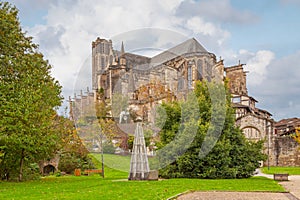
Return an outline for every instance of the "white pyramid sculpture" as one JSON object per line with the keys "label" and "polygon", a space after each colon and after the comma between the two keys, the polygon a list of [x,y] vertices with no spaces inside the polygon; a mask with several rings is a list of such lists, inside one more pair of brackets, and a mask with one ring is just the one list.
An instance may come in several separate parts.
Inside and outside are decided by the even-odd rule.
{"label": "white pyramid sculpture", "polygon": [[130,171],[128,179],[131,180],[147,180],[149,175],[149,166],[148,162],[147,153],[144,136],[142,127],[141,122],[138,122],[135,131],[132,154],[131,156]]}

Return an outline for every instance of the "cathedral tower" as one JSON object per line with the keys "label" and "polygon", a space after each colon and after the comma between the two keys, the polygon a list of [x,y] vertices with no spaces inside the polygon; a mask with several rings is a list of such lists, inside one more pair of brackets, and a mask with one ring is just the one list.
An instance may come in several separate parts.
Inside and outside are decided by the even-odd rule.
{"label": "cathedral tower", "polygon": [[100,88],[100,76],[99,75],[103,74],[104,71],[108,69],[109,65],[111,65],[114,59],[112,46],[112,42],[111,40],[101,39],[99,37],[93,42],[92,43],[92,84],[93,90]]}

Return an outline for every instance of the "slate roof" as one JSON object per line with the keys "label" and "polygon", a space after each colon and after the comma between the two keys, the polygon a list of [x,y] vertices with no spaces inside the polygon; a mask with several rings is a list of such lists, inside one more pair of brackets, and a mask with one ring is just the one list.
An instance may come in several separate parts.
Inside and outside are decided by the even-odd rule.
{"label": "slate roof", "polygon": [[[126,52],[122,55],[126,58],[127,64],[132,65],[131,67],[135,69],[142,70],[148,70],[152,68],[153,67],[157,66],[177,57],[188,53],[208,53],[208,52],[195,38],[191,38],[174,47],[171,48],[151,58],[144,56],[136,54]],[[121,52],[119,51],[114,51],[114,54],[119,56],[123,53],[121,53],[124,48],[122,44]]]}
{"label": "slate roof", "polygon": [[208,51],[194,38],[192,38],[182,43],[163,52],[151,58],[151,63],[155,65],[161,64],[178,56],[188,53],[208,53]]}

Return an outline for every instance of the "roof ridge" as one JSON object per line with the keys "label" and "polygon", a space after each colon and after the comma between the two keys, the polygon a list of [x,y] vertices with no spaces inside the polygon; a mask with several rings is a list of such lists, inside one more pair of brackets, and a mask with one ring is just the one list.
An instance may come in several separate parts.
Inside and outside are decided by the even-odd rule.
{"label": "roof ridge", "polygon": [[194,38],[190,38],[179,44],[164,51],[159,54],[156,55],[151,58],[151,62],[154,63],[163,63],[167,60],[169,60],[187,53],[208,53],[208,51],[193,37]]}

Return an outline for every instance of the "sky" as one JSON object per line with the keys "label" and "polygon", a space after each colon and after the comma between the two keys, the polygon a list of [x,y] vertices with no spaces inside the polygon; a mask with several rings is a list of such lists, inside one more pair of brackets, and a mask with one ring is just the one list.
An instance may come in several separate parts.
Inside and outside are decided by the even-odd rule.
{"label": "sky", "polygon": [[173,46],[186,39],[194,37],[210,52],[215,54],[217,58],[222,57],[226,67],[238,64],[239,61],[244,64],[245,71],[247,71],[247,82],[249,95],[254,97],[259,102],[256,106],[272,113],[275,120],[293,117],[300,117],[300,68],[298,60],[300,56],[300,0],[254,0],[250,1],[236,0],[130,0],[123,1],[116,0],[11,0],[10,2],[19,9],[19,17],[22,28],[28,36],[32,36],[35,43],[39,44],[39,51],[43,53],[53,67],[52,74],[60,83],[63,87],[63,96],[67,99],[75,93],[79,94],[80,89],[84,90],[91,85],[85,78],[90,77],[91,59],[91,43],[98,37],[113,40],[114,49],[120,49],[120,42],[124,41],[126,51],[147,54],[152,54]]}

